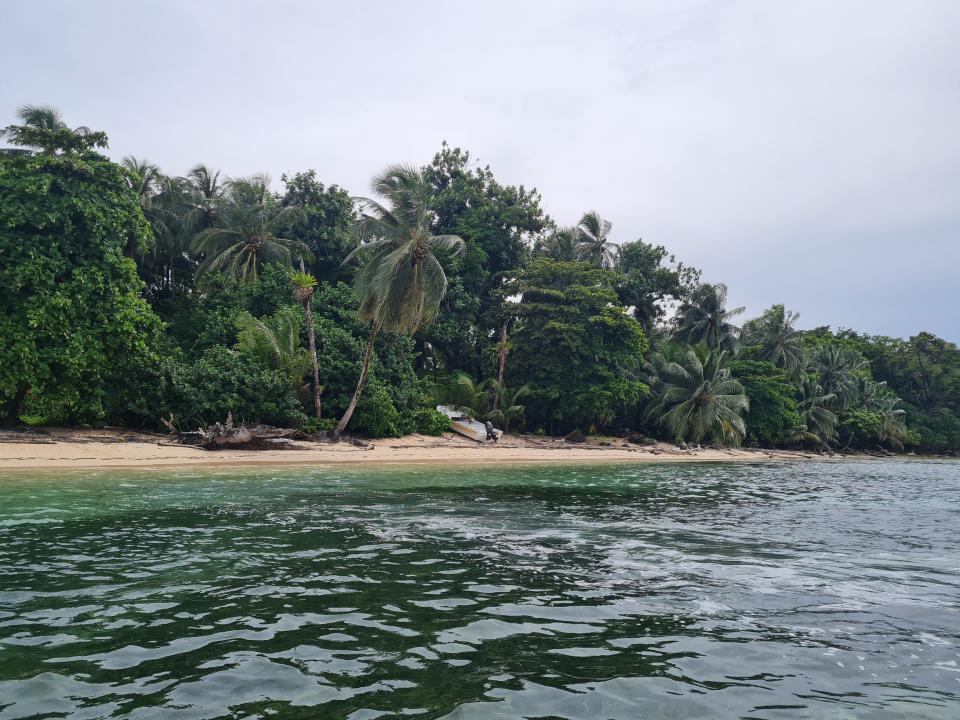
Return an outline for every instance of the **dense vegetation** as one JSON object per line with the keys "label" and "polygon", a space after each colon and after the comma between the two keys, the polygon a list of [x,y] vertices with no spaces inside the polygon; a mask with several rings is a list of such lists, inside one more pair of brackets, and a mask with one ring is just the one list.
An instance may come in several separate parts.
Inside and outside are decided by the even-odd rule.
{"label": "dense vegetation", "polygon": [[510,429],[546,433],[629,431],[686,442],[955,452],[960,450],[960,348],[925,332],[906,340],[824,329],[799,331],[796,314],[779,305],[738,325],[742,309],[728,307],[725,285],[703,283],[699,271],[676,261],[665,248],[642,242],[610,243],[611,223],[595,211],[586,212],[575,226],[559,226],[543,212],[537,190],[502,185],[464,151],[446,146],[424,167],[394,166],[373,180],[374,198],[352,198],[339,186],[322,184],[313,170],[283,176],[280,193],[263,177],[230,179],[200,164],[182,177],[167,176],[149,162],[128,158],[116,165],[97,151],[108,143],[105,134],[67,126],[53,108],[27,106],[4,132],[10,146],[0,153],[0,406],[4,422],[158,425],[163,417],[184,428],[223,419],[231,411],[237,419],[378,436],[442,432],[446,421],[431,408],[438,402],[454,403]]}

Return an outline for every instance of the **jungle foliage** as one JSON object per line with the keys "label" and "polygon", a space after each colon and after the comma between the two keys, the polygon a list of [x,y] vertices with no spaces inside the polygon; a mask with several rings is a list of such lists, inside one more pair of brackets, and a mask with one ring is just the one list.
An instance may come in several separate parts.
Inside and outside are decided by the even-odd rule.
{"label": "jungle foliage", "polygon": [[105,133],[68,125],[54,108],[28,105],[2,134],[10,147],[0,151],[0,407],[4,422],[157,425],[162,416],[187,429],[226,417],[377,436],[443,432],[447,422],[432,406],[445,402],[511,431],[550,433],[638,431],[667,440],[709,444],[960,452],[960,348],[926,332],[905,340],[823,328],[799,330],[797,313],[777,304],[758,317],[742,321],[743,308],[730,307],[724,284],[703,282],[700,271],[679,261],[659,244],[611,241],[615,224],[593,209],[560,226],[544,212],[537,189],[503,184],[464,150],[444,144],[426,166],[390,166],[373,180],[370,197],[356,198],[309,170],[282,175],[278,191],[265,176],[233,178],[202,164],[173,177],[146,160],[129,157],[116,164],[98,151],[108,145]]}

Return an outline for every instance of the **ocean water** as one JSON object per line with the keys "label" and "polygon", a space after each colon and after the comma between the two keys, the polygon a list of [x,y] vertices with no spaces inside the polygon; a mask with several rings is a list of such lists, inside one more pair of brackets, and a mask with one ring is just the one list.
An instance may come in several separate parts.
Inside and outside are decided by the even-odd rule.
{"label": "ocean water", "polygon": [[323,718],[571,718],[960,718],[960,462],[887,460],[795,463],[431,468],[295,468],[32,473],[0,473],[0,720],[19,718]]}

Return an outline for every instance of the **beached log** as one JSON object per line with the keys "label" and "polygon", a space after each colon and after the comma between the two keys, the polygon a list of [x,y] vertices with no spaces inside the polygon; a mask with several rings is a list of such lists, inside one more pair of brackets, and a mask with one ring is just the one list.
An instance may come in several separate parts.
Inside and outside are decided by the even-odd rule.
{"label": "beached log", "polygon": [[200,447],[209,450],[232,449],[255,450],[280,449],[288,447],[290,440],[301,431],[296,429],[280,428],[263,425],[248,427],[243,424],[235,426],[231,411],[224,424],[218,423],[209,426],[205,429],[201,428],[196,431],[178,431],[173,428],[173,418],[163,422],[176,436],[172,443]]}

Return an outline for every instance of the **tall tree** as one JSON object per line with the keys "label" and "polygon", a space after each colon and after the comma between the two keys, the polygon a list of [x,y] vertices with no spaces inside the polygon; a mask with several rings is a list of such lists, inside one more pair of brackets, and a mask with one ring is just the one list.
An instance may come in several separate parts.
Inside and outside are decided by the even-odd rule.
{"label": "tall tree", "polygon": [[465,242],[457,235],[434,235],[431,226],[433,193],[421,170],[397,164],[372,180],[373,193],[388,200],[388,207],[368,198],[359,199],[363,213],[353,228],[360,244],[349,257],[364,255],[365,263],[356,275],[355,287],[360,300],[359,320],[370,326],[369,337],[357,386],[350,403],[334,430],[333,435],[337,439],[347,427],[366,383],[375,340],[379,331],[415,333],[421,326],[434,318],[447,288],[446,273],[434,253],[438,250],[455,254],[462,251]]}
{"label": "tall tree", "polygon": [[431,356],[439,369],[458,368],[480,377],[487,374],[493,345],[502,326],[499,318],[489,312],[498,302],[494,294],[502,274],[511,274],[527,262],[530,247],[550,223],[541,206],[540,194],[534,189],[500,183],[489,167],[478,166],[469,152],[445,144],[424,169],[424,174],[434,193],[432,232],[437,235],[452,234],[460,236],[464,242],[464,250],[454,258],[442,252],[438,256],[448,277],[449,287],[435,321],[417,336],[423,357]]}
{"label": "tall tree", "polygon": [[342,263],[354,246],[349,230],[354,219],[354,208],[350,197],[345,190],[335,185],[326,186],[318,181],[314,169],[289,176],[283,174],[284,191],[279,198],[281,206],[301,208],[305,221],[290,229],[290,237],[304,243],[312,253],[314,260],[307,269],[320,281],[348,280],[350,268]]}
{"label": "tall tree", "polygon": [[616,418],[634,407],[647,390],[646,386],[634,377],[647,343],[639,323],[620,305],[614,288],[620,277],[615,273],[581,262],[561,262],[541,258],[515,275],[501,290],[506,300],[503,312],[511,311],[515,320],[511,341],[511,362],[506,374],[510,386],[528,385],[526,416],[534,428],[541,427],[550,432],[567,432],[575,428],[612,427]]}
{"label": "tall tree", "polygon": [[[145,247],[150,241],[150,231],[122,169],[92,149],[106,144],[106,135],[98,132],[75,133],[47,112],[44,122],[13,127],[12,137],[42,149],[35,155],[0,155],[0,338],[0,403],[6,423],[15,423],[28,404],[51,421],[94,422],[107,417],[112,401],[119,404],[142,368],[156,361],[160,322],[140,295],[143,288],[133,262],[121,253],[128,244]],[[27,121],[39,120],[23,110]]]}
{"label": "tall tree", "polygon": [[199,164],[190,170],[185,179],[194,192],[190,209],[196,217],[191,222],[200,230],[213,227],[216,221],[218,208],[225,195],[227,188],[220,180],[220,171],[214,170],[203,164]]}
{"label": "tall tree", "polygon": [[618,245],[616,268],[624,277],[617,287],[617,292],[623,305],[633,308],[633,314],[648,334],[662,321],[670,304],[685,300],[699,284],[700,271],[677,261],[663,246],[655,246],[638,240]]}

